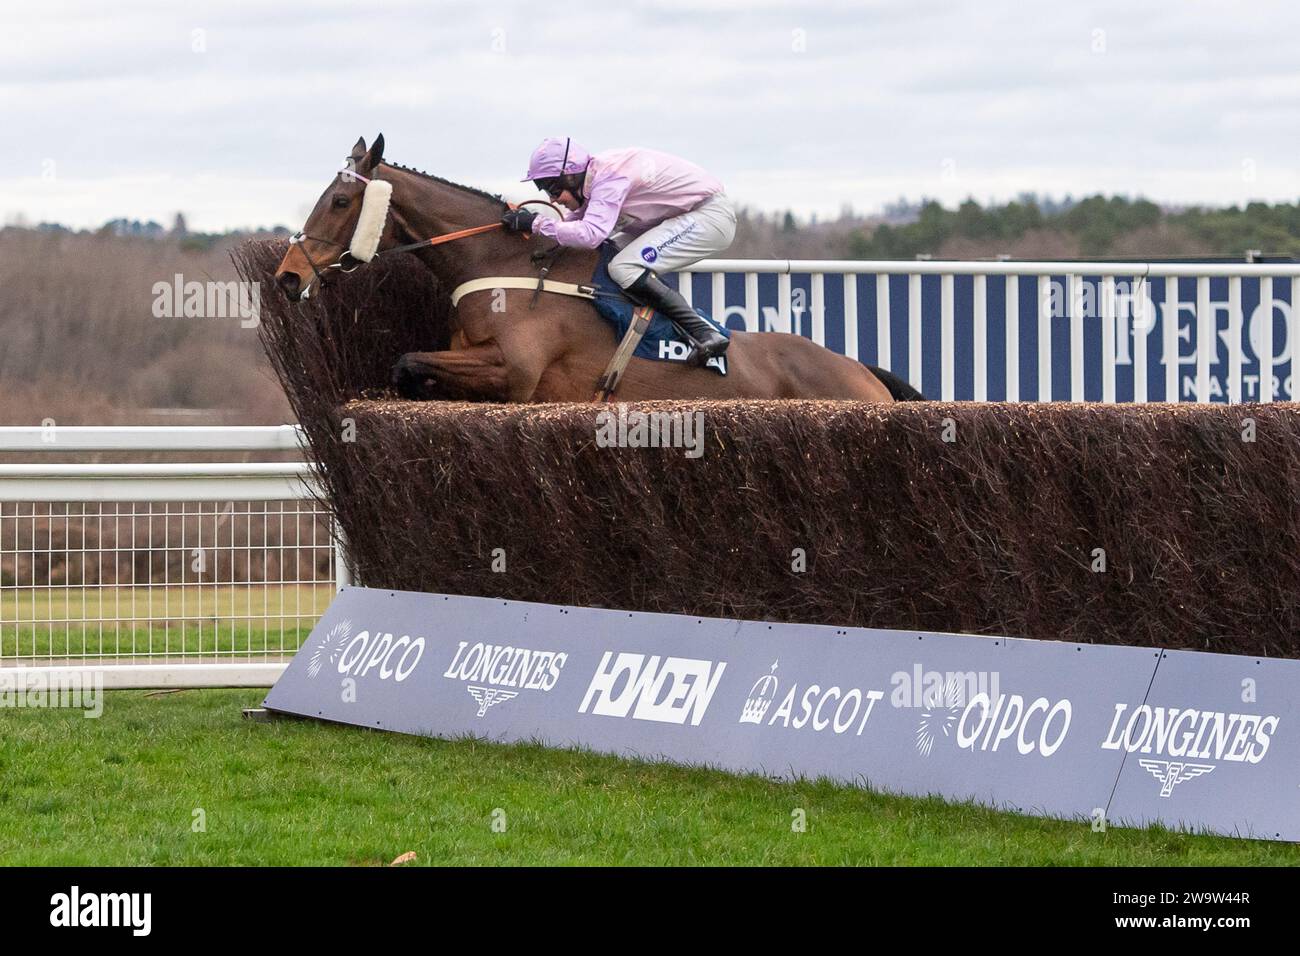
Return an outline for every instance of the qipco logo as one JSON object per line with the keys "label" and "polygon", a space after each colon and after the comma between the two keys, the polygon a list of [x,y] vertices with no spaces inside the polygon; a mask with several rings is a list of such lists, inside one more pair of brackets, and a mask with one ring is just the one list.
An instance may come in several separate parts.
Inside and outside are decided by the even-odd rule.
{"label": "qipco logo", "polygon": [[1050,757],[1062,744],[1068,732],[1072,714],[1070,701],[1064,698],[1054,704],[1042,696],[1027,705],[1020,695],[999,695],[992,699],[988,693],[981,692],[972,697],[958,723],[957,742],[962,749],[996,752],[1004,742],[1014,741],[1014,747],[1022,756],[1038,751],[1041,756]]}
{"label": "qipco logo", "polygon": [[405,680],[417,666],[424,652],[425,642],[423,637],[412,639],[405,634],[395,641],[391,633],[376,634],[373,638],[368,630],[363,630],[353,637],[344,648],[337,665],[338,672],[358,678],[364,677],[374,671],[381,680],[394,679],[397,683]]}

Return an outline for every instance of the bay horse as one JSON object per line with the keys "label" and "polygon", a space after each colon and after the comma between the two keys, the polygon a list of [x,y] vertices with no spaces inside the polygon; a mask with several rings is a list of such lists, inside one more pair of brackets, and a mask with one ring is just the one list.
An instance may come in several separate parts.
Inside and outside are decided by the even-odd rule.
{"label": "bay horse", "polygon": [[[524,290],[486,289],[465,295],[455,308],[449,350],[403,354],[393,367],[393,381],[405,397],[474,399],[517,403],[587,401],[617,346],[613,326],[598,315],[590,301],[564,295]],[[382,133],[369,148],[359,138],[346,167],[325,190],[274,274],[278,286],[292,301],[313,294],[331,268],[346,271],[361,265],[349,253],[349,243],[360,220],[367,180],[391,183],[391,195],[378,237],[378,253],[439,236],[497,223],[509,206],[498,197],[384,161]],[[702,398],[845,399],[881,402],[922,397],[904,381],[883,370],[874,370],[796,334],[734,332],[727,354],[728,375],[683,363],[632,358],[619,384],[619,401]],[[453,242],[423,246],[414,252],[448,290],[475,278],[510,276],[538,278],[532,254],[550,250],[551,242],[492,229]],[[589,284],[598,259],[595,250],[569,249],[554,262],[548,280]]]}

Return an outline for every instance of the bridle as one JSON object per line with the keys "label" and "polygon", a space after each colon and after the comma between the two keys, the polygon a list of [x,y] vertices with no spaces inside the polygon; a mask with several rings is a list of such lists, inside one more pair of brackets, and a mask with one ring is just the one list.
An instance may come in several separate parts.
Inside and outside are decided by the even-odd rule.
{"label": "bridle", "polygon": [[[335,268],[344,274],[350,274],[366,263],[353,257],[349,246],[337,241],[307,234],[303,229],[289,237],[289,245],[298,245],[302,254],[311,268],[316,281],[322,289],[327,287],[326,272]],[[371,261],[379,255],[410,251],[425,247],[430,247],[503,228],[501,221],[460,230],[375,252]],[[306,250],[304,239],[336,247],[343,250],[337,261],[321,267]],[[506,203],[513,210],[531,204],[546,205],[562,216],[558,206],[547,200],[534,199],[515,204]],[[373,181],[349,168],[338,171],[343,177],[363,181],[368,185]],[[309,297],[310,283],[298,298],[305,299]],[[353,263],[350,268],[344,263],[349,258]],[[526,241],[531,237],[521,233],[521,238]]]}

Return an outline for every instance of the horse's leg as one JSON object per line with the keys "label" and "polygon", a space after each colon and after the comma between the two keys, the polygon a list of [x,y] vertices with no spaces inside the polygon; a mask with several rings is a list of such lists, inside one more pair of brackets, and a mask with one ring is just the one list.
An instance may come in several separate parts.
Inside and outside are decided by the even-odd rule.
{"label": "horse's leg", "polygon": [[391,380],[404,398],[438,398],[511,401],[510,372],[501,348],[493,341],[461,349],[433,352],[412,352],[402,355],[393,367]]}
{"label": "horse's leg", "polygon": [[540,379],[551,359],[538,341],[519,341],[520,336],[514,335],[503,344],[493,340],[447,351],[406,353],[394,364],[391,380],[405,398],[428,398],[471,399],[521,403],[533,400]]}

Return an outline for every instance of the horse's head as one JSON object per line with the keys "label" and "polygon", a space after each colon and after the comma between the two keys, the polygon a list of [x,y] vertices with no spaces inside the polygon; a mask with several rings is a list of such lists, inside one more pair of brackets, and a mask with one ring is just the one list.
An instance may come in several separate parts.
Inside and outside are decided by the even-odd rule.
{"label": "horse's head", "polygon": [[381,133],[368,150],[363,138],[358,140],[346,165],[322,193],[300,233],[291,240],[290,248],[278,267],[275,278],[282,291],[293,301],[307,298],[315,284],[323,284],[327,270],[340,269],[346,271],[373,258],[386,222],[392,187],[390,183],[370,179],[382,160],[384,141]]}

